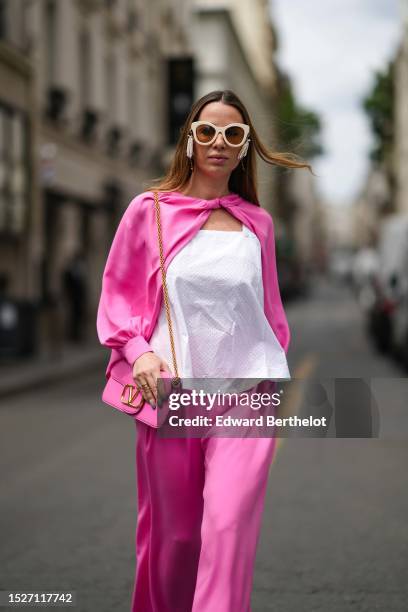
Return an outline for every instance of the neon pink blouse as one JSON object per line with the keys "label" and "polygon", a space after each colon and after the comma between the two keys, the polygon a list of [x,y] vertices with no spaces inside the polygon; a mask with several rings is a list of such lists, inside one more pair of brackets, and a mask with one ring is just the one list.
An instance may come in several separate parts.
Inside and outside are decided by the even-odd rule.
{"label": "neon pink blouse", "polygon": [[[131,366],[140,355],[153,350],[149,345],[161,308],[163,297],[153,192],[143,192],[131,200],[122,217],[110,248],[102,279],[102,287],[97,316],[97,332],[101,344],[112,349],[106,372],[107,378],[114,363],[124,357]],[[256,234],[261,244],[262,275],[264,294],[264,312],[277,338],[286,353],[290,342],[290,332],[280,295],[277,273],[273,221],[271,215],[261,207],[245,200],[235,193],[209,200],[200,199],[174,192],[160,192],[160,207],[165,269],[179,250],[191,240],[205,222],[212,209],[223,207]]]}

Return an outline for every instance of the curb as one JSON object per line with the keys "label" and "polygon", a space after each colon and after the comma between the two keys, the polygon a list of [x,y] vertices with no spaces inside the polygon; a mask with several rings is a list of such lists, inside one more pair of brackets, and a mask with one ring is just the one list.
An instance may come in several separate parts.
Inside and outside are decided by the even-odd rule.
{"label": "curb", "polygon": [[0,399],[7,397],[13,396],[31,389],[37,389],[52,384],[57,383],[67,378],[78,374],[82,375],[90,372],[100,367],[103,369],[101,375],[103,379],[108,360],[107,352],[103,350],[85,351],[80,354],[67,357],[61,357],[60,361],[44,363],[16,364],[14,367],[6,366],[8,373],[2,371],[0,366]]}

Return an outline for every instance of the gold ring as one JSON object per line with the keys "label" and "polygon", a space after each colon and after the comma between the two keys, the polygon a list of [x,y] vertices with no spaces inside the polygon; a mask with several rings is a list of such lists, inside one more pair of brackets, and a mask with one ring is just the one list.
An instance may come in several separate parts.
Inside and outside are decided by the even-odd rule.
{"label": "gold ring", "polygon": [[141,386],[144,390],[146,388],[150,388],[149,385],[149,384],[145,383],[146,384],[142,384]]}

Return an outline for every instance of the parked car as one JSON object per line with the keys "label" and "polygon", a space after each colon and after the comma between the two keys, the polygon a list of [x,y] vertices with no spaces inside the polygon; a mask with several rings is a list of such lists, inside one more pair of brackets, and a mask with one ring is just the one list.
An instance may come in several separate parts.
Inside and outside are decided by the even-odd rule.
{"label": "parked car", "polygon": [[392,319],[392,352],[395,357],[400,360],[408,371],[408,215],[401,215],[396,221],[396,226],[393,238],[393,246],[394,266],[389,277],[389,282],[394,306],[391,313]]}
{"label": "parked car", "polygon": [[368,328],[370,335],[378,349],[383,352],[392,350],[395,354],[401,356],[408,350],[407,344],[408,338],[408,292],[407,288],[408,262],[408,214],[392,214],[383,221],[380,231],[378,246],[378,267],[372,278],[372,286],[374,294],[374,298],[368,312]]}

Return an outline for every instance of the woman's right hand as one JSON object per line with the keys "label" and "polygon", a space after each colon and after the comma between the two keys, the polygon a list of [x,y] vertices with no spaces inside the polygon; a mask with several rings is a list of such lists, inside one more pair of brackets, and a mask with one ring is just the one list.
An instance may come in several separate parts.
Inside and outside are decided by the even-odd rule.
{"label": "woman's right hand", "polygon": [[[135,381],[141,390],[143,398],[152,405],[156,405],[157,399],[157,390],[156,379],[161,376],[160,372],[163,370],[168,371],[171,375],[172,373],[166,361],[153,352],[152,351],[144,353],[134,362],[132,374]],[[142,387],[142,385],[146,385],[147,383],[148,387]]]}

